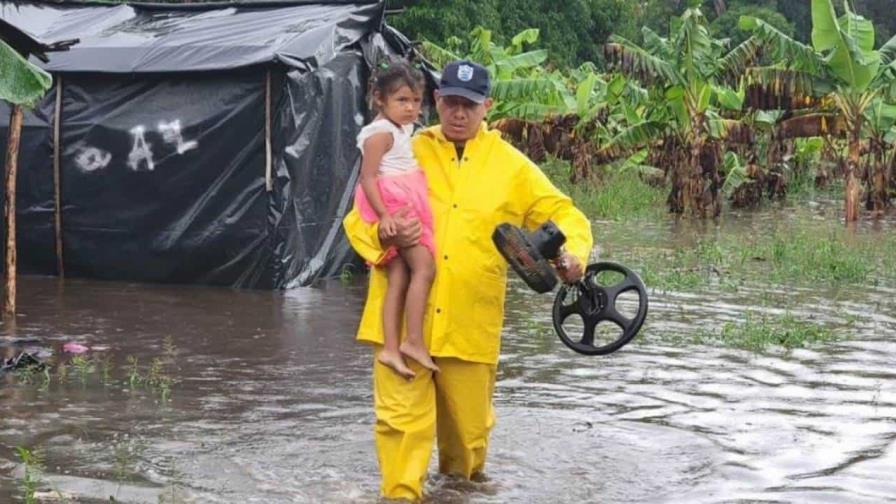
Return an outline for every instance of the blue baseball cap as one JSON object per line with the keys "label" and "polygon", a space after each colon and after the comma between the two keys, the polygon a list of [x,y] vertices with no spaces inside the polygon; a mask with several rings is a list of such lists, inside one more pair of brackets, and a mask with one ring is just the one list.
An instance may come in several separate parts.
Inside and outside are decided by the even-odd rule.
{"label": "blue baseball cap", "polygon": [[488,98],[491,88],[491,82],[489,74],[486,68],[476,63],[466,60],[450,62],[443,69],[439,85],[439,96],[459,96],[481,104]]}

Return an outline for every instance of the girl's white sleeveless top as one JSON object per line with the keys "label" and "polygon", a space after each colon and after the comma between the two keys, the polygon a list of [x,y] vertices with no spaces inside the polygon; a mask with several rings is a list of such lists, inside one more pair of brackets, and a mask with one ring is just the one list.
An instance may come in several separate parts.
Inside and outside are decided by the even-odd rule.
{"label": "girl's white sleeveless top", "polygon": [[357,146],[363,152],[365,141],[374,134],[386,132],[392,133],[393,143],[391,149],[384,154],[379,169],[379,175],[400,175],[419,168],[413,154],[411,139],[413,131],[413,124],[398,127],[386,118],[373,121],[362,129],[357,138]]}

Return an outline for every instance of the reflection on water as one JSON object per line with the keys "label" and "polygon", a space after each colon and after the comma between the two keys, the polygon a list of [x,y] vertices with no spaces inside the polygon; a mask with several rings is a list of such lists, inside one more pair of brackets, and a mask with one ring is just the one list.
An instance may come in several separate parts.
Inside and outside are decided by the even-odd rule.
{"label": "reflection on water", "polygon": [[[530,295],[520,282],[512,281],[508,298],[508,320],[496,398],[499,421],[493,435],[486,483],[465,483],[432,477],[433,502],[503,503],[508,502],[881,502],[896,496],[896,370],[896,287],[858,289],[759,288],[723,291],[652,293],[650,316],[642,335],[620,353],[605,357],[582,357],[567,350],[549,330],[551,297]],[[352,339],[365,292],[362,278],[347,287],[337,282],[281,293],[175,286],[156,286],[23,277],[19,289],[20,314],[14,332],[19,344],[0,346],[1,357],[24,345],[48,347],[56,355],[66,341],[105,346],[115,379],[104,386],[96,375],[85,387],[71,374],[67,385],[24,386],[0,377],[0,503],[21,495],[16,486],[23,470],[12,450],[16,446],[40,447],[46,457],[46,486],[91,501],[151,502],[374,503],[378,482],[373,443],[369,353]],[[761,354],[702,345],[672,345],[668,337],[737,319],[745,310],[769,311],[768,296],[791,299],[797,314],[850,329],[844,341],[790,352],[774,350]],[[154,357],[162,358],[174,382],[171,400],[164,403],[152,390],[127,386],[128,356],[138,356],[144,371]],[[644,225],[607,230],[605,241],[620,249],[627,240],[659,241],[673,236],[669,228]]]}

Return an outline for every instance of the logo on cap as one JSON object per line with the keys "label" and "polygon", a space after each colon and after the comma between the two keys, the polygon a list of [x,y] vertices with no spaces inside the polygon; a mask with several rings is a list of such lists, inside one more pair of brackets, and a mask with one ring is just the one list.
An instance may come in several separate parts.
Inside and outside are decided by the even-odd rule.
{"label": "logo on cap", "polygon": [[472,80],[474,75],[474,68],[468,65],[459,65],[457,75],[458,79],[464,82],[468,82]]}

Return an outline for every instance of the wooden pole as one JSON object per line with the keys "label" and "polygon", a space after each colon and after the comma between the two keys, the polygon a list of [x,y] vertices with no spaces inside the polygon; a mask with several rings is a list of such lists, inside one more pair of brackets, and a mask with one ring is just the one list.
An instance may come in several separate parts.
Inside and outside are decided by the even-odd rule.
{"label": "wooden pole", "polygon": [[5,188],[6,244],[5,269],[6,277],[4,295],[4,303],[3,318],[14,320],[16,311],[16,187],[17,163],[23,118],[23,108],[19,105],[13,105],[9,125],[7,148],[5,162]]}
{"label": "wooden pole", "polygon": [[271,72],[269,68],[266,73],[265,90],[265,123],[264,127],[265,141],[265,180],[266,190],[269,192],[273,190],[272,171],[272,158],[271,135]]}
{"label": "wooden pole", "polygon": [[61,165],[61,135],[60,131],[61,119],[61,110],[63,79],[62,74],[56,76],[56,97],[54,113],[54,147],[53,158],[54,180],[55,206],[55,217],[54,221],[57,268],[57,273],[59,277],[64,277],[63,247],[62,236],[61,193],[61,175],[60,171]]}

